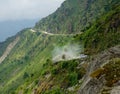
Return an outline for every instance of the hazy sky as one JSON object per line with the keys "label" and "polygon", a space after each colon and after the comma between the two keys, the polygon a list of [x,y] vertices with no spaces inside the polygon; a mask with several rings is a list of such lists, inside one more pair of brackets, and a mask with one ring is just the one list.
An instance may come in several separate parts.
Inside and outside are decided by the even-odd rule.
{"label": "hazy sky", "polygon": [[0,0],[0,21],[13,20],[29,19],[35,19],[44,17],[53,12],[59,7],[64,0]]}
{"label": "hazy sky", "polygon": [[18,32],[25,28],[29,27],[34,26],[36,22],[38,22],[41,18],[46,16],[52,13],[60,6],[63,1],[66,1],[64,0],[0,0],[0,42],[5,40],[5,39],[14,35]]}

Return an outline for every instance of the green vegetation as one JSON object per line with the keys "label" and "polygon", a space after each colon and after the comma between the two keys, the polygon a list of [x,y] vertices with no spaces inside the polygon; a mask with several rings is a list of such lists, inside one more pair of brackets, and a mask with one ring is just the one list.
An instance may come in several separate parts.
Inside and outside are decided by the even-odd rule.
{"label": "green vegetation", "polygon": [[114,46],[120,44],[120,6],[118,5],[116,5],[113,10],[112,10],[98,20],[97,20],[95,24],[89,28],[86,32],[81,35],[77,35],[75,38],[77,39],[75,40],[79,40],[83,42],[86,55],[87,54],[95,54],[106,49]]}
{"label": "green vegetation", "polygon": [[38,33],[40,32],[34,33],[29,30],[30,29],[26,29],[16,35],[19,36],[20,36],[20,40],[5,60],[0,66],[0,92],[7,94],[7,92],[11,92],[15,91],[18,87],[19,86],[25,83],[25,87],[26,86],[31,83],[32,83],[33,80],[38,78],[40,75],[40,71],[42,67],[42,64],[44,64],[46,60],[46,59],[51,58],[52,51],[56,45],[57,45],[61,46],[66,44],[67,43],[71,40],[69,36],[51,36]]}
{"label": "green vegetation", "polygon": [[107,86],[113,86],[113,84],[118,82],[120,79],[120,58],[115,58],[111,60],[110,59],[109,63],[108,63],[103,67],[104,69],[105,78],[107,82],[106,83]]}
{"label": "green vegetation", "polygon": [[105,64],[102,68],[96,69],[96,70],[92,72],[90,76],[94,78],[98,78],[97,79],[103,75],[105,76],[106,83],[105,84],[106,86],[111,87],[120,80],[120,58],[114,58],[110,60],[106,63],[108,64]]}
{"label": "green vegetation", "polygon": [[5,41],[0,43],[0,58],[4,52],[9,44],[10,43],[15,39],[15,36],[9,38]]}
{"label": "green vegetation", "polygon": [[[39,84],[41,85],[37,85],[37,90],[38,94],[47,94],[52,92],[54,94],[54,93],[57,94],[66,94],[66,92],[70,92],[66,89],[68,88],[77,85],[75,84],[80,85],[78,84],[80,79],[83,77],[86,72],[85,68],[84,67],[78,68],[77,68],[80,63],[80,62],[79,58],[77,61],[77,59],[75,60],[63,61],[57,62],[57,65],[55,62],[55,65],[52,61],[48,60],[47,60],[45,64],[43,64],[43,65],[40,78],[41,79],[38,79],[43,81]],[[70,91],[72,92],[76,91],[78,89],[77,87],[74,91]],[[57,87],[59,88],[56,88]]]}
{"label": "green vegetation", "polygon": [[86,29],[92,25],[94,21],[97,21],[95,20],[101,17],[101,15],[102,15],[111,10],[113,5],[120,4],[119,0],[66,0],[61,6],[61,7],[57,9],[55,13],[52,14],[47,17],[46,17],[41,20],[36,24],[35,29],[45,30],[49,32],[58,33],[77,33],[81,31],[86,31]]}
{"label": "green vegetation", "polygon": [[[19,36],[20,38],[19,42],[15,46],[14,48],[7,57],[0,65],[0,94],[31,94],[32,92],[36,94],[76,94],[82,82],[81,80],[86,72],[85,68],[88,64],[84,63],[84,64],[80,66],[81,60],[78,59],[65,61],[61,61],[54,63],[52,61],[52,53],[53,49],[57,46],[63,46],[70,43],[72,41],[73,44],[77,42],[84,44],[84,53],[91,55],[95,54],[113,46],[120,44],[120,4],[119,0],[66,0],[56,12],[41,20],[35,25],[34,29],[40,32],[31,32],[30,29],[25,29],[20,32],[15,36],[10,38],[4,42],[0,44],[0,56],[2,55],[9,43],[13,41],[16,36]],[[111,86],[120,79],[120,74],[118,73],[120,70],[119,66],[120,60],[116,59],[111,61],[104,66],[104,70],[100,68],[92,73],[91,76],[94,78],[99,78],[103,74],[105,74],[105,79],[107,80],[106,85]],[[65,33],[69,34],[78,33],[73,40],[73,36],[61,36],[57,35],[50,36],[39,31],[45,31],[55,33]],[[79,34],[80,30],[84,33]],[[72,91],[68,90],[72,87]],[[63,60],[65,57],[63,54]],[[111,72],[111,75],[107,74]],[[114,79],[114,75],[116,75],[115,77]]]}
{"label": "green vegetation", "polygon": [[52,90],[49,90],[42,94],[66,94],[62,91],[61,90],[60,88],[56,88]]}

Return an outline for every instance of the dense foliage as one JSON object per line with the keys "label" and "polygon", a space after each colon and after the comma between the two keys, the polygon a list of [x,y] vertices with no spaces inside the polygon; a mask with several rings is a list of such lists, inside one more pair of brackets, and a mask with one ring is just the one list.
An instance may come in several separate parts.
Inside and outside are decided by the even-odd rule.
{"label": "dense foliage", "polygon": [[[37,94],[41,93],[46,94],[63,94],[65,93],[70,94],[68,88],[75,88],[71,94],[76,94],[76,93],[82,82],[80,82],[82,78],[85,73],[85,67],[81,67],[79,66],[81,62],[79,59],[77,60],[61,61],[53,65],[52,58],[52,52],[55,46],[62,46],[69,43],[72,39],[73,44],[77,41],[82,41],[85,49],[85,54],[95,54],[104,50],[110,47],[120,44],[120,4],[119,0],[66,0],[61,6],[61,7],[56,10],[56,12],[41,20],[35,25],[34,29],[39,32],[33,32],[29,29],[23,30],[16,35],[20,37],[19,41],[14,48],[7,57],[0,65],[0,94],[31,94],[31,92]],[[75,40],[73,40],[73,36],[61,36],[63,35],[51,36],[40,32],[41,30],[54,33],[78,33],[75,37],[74,35]],[[0,56],[2,55],[6,48],[9,43],[13,41],[15,37],[12,37],[5,42],[0,44]],[[107,76],[107,72],[107,71],[111,72],[110,70],[114,68],[110,62],[110,66],[105,66],[107,70],[105,72]],[[112,74],[108,77],[106,76],[107,81],[111,81]],[[99,75],[99,71],[101,72],[103,70],[98,70],[94,75]],[[115,67],[118,67],[119,61],[117,61]],[[79,34],[80,31],[85,31],[81,34]]]}
{"label": "dense foliage", "polygon": [[78,40],[82,41],[84,45],[86,55],[87,54],[94,54],[104,50],[113,46],[120,44],[120,9],[119,5],[117,5],[113,7],[115,8],[110,11],[110,12],[103,16],[98,20],[88,29],[87,30],[86,32],[81,35],[77,35],[75,38]]}

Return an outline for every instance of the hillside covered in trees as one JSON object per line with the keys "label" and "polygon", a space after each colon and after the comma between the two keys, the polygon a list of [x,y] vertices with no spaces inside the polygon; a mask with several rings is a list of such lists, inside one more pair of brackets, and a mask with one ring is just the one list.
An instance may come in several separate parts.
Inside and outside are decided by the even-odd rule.
{"label": "hillside covered in trees", "polygon": [[[78,94],[115,94],[116,92],[120,92],[120,87],[119,83],[120,79],[120,1],[118,0],[66,0],[55,12],[37,22],[34,28],[27,28],[21,31],[14,36],[9,38],[4,42],[0,43],[0,61],[2,61],[0,64],[0,94]],[[4,60],[1,58],[5,55]],[[14,44],[14,46],[10,45]]]}

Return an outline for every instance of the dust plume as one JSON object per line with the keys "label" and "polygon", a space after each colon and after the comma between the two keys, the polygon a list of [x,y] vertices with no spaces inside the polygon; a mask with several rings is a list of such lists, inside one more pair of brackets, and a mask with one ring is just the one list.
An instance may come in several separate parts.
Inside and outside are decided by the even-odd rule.
{"label": "dust plume", "polygon": [[52,58],[53,62],[55,63],[59,61],[71,60],[72,59],[80,58],[80,54],[83,50],[83,47],[77,44],[70,44],[60,47],[55,47],[54,51],[53,49]]}

